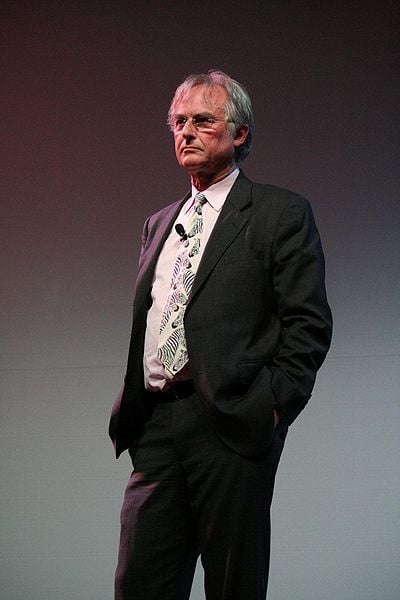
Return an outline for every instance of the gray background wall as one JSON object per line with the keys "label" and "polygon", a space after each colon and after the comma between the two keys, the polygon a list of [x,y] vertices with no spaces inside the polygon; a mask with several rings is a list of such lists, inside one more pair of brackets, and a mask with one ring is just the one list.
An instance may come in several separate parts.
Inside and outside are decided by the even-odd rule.
{"label": "gray background wall", "polygon": [[[288,187],[307,195],[313,205],[326,251],[328,292],[335,317],[335,335],[332,349],[321,371],[311,403],[292,428],[279,471],[273,508],[272,559],[269,598],[280,600],[397,600],[400,596],[399,372],[399,11],[397,2],[274,1],[256,2],[169,2],[155,1],[39,2],[2,2],[1,17],[1,281],[1,527],[0,598],[10,600],[110,600],[117,547],[119,510],[130,465],[126,456],[115,462],[106,429],[110,407],[124,374],[131,315],[131,300],[142,222],[148,214],[185,193],[188,177],[176,166],[165,116],[174,88],[187,73],[219,67],[246,84],[253,98],[256,118],[256,144],[244,167],[250,177]],[[200,568],[192,593],[193,600],[202,599]]]}

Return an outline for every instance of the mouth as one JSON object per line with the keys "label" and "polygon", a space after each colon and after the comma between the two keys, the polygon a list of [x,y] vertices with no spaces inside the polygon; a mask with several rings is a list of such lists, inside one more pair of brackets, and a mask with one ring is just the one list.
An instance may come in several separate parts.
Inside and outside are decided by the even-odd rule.
{"label": "mouth", "polygon": [[190,153],[194,151],[200,151],[200,148],[199,148],[192,146],[184,146],[181,150],[182,153]]}

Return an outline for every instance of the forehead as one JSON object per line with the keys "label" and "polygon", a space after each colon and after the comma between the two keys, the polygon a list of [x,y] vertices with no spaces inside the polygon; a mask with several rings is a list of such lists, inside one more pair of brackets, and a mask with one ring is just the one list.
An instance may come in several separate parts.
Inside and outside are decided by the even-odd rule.
{"label": "forehead", "polygon": [[224,110],[226,104],[228,100],[228,95],[226,91],[223,87],[218,85],[214,86],[198,85],[191,88],[183,95],[175,101],[173,108],[173,112],[177,114],[196,114],[204,112],[210,112],[214,113],[219,110],[219,111]]}

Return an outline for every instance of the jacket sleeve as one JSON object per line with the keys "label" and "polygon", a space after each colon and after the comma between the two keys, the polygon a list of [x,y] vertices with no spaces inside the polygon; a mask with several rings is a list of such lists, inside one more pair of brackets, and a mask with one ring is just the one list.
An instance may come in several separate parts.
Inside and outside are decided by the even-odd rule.
{"label": "jacket sleeve", "polygon": [[280,343],[271,367],[272,376],[271,385],[278,407],[291,423],[294,420],[310,398],[316,374],[324,359],[329,348],[332,329],[332,318],[325,291],[325,277],[324,258],[319,236],[310,205],[304,198],[295,197],[285,208],[277,224],[273,245],[273,287],[278,313],[282,328]]}

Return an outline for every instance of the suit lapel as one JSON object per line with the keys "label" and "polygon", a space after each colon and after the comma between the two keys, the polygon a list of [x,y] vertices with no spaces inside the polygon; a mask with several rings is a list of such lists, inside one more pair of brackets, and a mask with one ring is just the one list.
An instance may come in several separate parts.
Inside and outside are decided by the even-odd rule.
{"label": "suit lapel", "polygon": [[[194,297],[222,255],[237,236],[248,220],[249,214],[246,209],[250,207],[252,184],[241,172],[228,195],[209,239],[197,271],[193,286],[188,302]],[[190,194],[188,193],[184,198],[167,209],[159,218],[159,222],[152,225],[151,231],[152,239],[148,240],[148,245],[142,257],[136,285],[134,308],[134,319],[141,307],[146,306],[152,284],[156,263],[162,248],[174,222],[180,210]]]}
{"label": "suit lapel", "polygon": [[249,211],[245,209],[251,206],[251,195],[252,183],[241,172],[228,195],[209,239],[197,271],[193,286],[188,302],[189,304],[225,251],[237,236],[248,220],[249,216]]}
{"label": "suit lapel", "polygon": [[189,192],[184,198],[167,208],[159,218],[159,222],[152,226],[147,242],[147,246],[142,255],[137,280],[134,297],[135,297],[134,308],[134,318],[142,306],[147,304],[148,296],[151,290],[156,263],[165,241],[169,234],[171,227],[183,205],[190,195]]}

